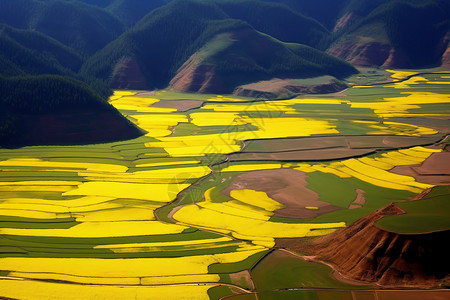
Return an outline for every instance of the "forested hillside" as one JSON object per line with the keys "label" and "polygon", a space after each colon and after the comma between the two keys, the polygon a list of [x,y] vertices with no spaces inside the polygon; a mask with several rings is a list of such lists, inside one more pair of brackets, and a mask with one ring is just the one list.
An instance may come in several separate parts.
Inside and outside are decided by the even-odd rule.
{"label": "forested hillside", "polygon": [[401,68],[436,67],[441,63],[442,56],[448,44],[447,36],[450,32],[450,11],[448,2],[442,1],[413,1],[395,0],[387,1],[370,12],[366,17],[358,19],[351,25],[347,26],[336,35],[335,40],[330,47],[329,52],[330,53],[358,65],[374,66],[372,65]]}
{"label": "forested hillside", "polygon": [[[0,145],[7,146],[17,146],[33,144],[65,144],[107,141],[140,136],[140,131],[133,126],[116,110],[85,84],[77,80],[66,77],[51,75],[39,75],[41,76],[0,77],[0,108],[1,113],[0,132]],[[92,127],[85,127],[84,122],[91,123]],[[63,122],[66,117],[70,117],[70,122]],[[74,138],[75,133],[81,136]]]}
{"label": "forested hillside", "polygon": [[207,93],[232,93],[235,88],[240,85],[276,77],[295,78],[317,77],[326,74],[342,78],[357,72],[351,65],[306,45],[290,43],[283,43],[269,36],[260,33],[249,27],[244,27],[217,35],[191,57],[179,70],[171,81],[170,86],[178,90]]}
{"label": "forested hillside", "polygon": [[[315,21],[291,10],[287,6],[251,0],[238,1],[226,0],[214,1],[194,0],[190,1],[176,0],[147,15],[137,25],[99,52],[86,62],[82,69],[83,76],[89,75],[109,80],[113,87],[148,88],[164,88],[175,75],[180,67],[197,51],[208,42],[211,48],[211,42],[219,33],[230,32],[249,26],[261,31],[270,27],[271,36],[283,41],[317,45],[328,36],[328,32],[325,28]],[[282,48],[271,49],[265,53],[265,58],[273,64],[282,66],[279,72],[272,68],[272,71],[259,77],[275,76],[289,74],[294,77],[298,71],[303,70],[296,75],[301,77],[308,76],[304,65],[305,60],[293,60],[288,58],[296,55],[291,50],[286,58],[277,51]],[[130,72],[135,85],[135,77],[140,78],[137,86],[127,82],[118,82],[117,78],[127,78],[123,72]],[[236,70],[228,70],[235,74],[240,72],[241,65],[233,63],[221,63],[229,69],[232,65]],[[251,80],[250,74],[254,75],[257,68],[240,76],[245,82]],[[345,76],[350,74],[345,64],[341,62],[342,66],[339,76]],[[318,68],[322,70],[320,75],[331,74],[326,68]],[[210,60],[208,64],[214,64],[214,60]],[[303,30],[292,30],[299,27]],[[261,20],[265,20],[267,27]],[[244,45],[250,43],[243,41]],[[177,20],[176,25],[172,20]]]}
{"label": "forested hillside", "polygon": [[74,49],[81,55],[86,56],[91,55],[119,36],[124,30],[123,24],[114,16],[102,9],[76,1],[54,0],[47,1],[29,0],[2,0],[0,3],[0,23],[4,23],[17,28],[35,30],[45,34]]}
{"label": "forested hillside", "polygon": [[49,74],[72,75],[78,72],[82,64],[82,58],[74,50],[43,34],[36,31],[15,29],[6,25],[0,25],[0,47],[2,50],[0,53],[0,59],[1,63],[4,67],[0,69],[0,74],[5,76],[25,74],[37,75],[40,74]]}
{"label": "forested hillside", "polygon": [[[26,93],[11,89],[10,94],[1,95],[3,105],[14,97],[22,100],[23,107],[35,108],[34,103],[46,108],[45,102],[60,104],[62,95],[80,100],[81,95],[86,98],[86,110],[93,109],[100,98],[104,103],[114,88],[129,89],[158,89],[170,87],[192,92],[227,93],[239,85],[275,78],[303,78],[326,75],[343,78],[358,71],[353,66],[407,68],[450,67],[450,2],[446,0],[315,0],[62,0],[1,0],[0,5],[0,73],[4,84],[29,80],[29,76],[56,75],[61,77],[35,77],[31,82],[40,84],[24,86]],[[2,113],[2,128],[11,123],[11,106]],[[73,97],[62,90],[69,81]],[[36,86],[48,93],[35,93]],[[72,106],[63,106],[68,110],[73,110]],[[33,113],[44,112],[37,109]]]}

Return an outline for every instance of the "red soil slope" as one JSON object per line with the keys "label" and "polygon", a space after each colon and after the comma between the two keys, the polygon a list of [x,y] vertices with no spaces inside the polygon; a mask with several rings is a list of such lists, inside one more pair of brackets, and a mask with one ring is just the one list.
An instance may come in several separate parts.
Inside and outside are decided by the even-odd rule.
{"label": "red soil slope", "polygon": [[148,84],[146,79],[142,72],[140,67],[136,59],[128,58],[124,58],[114,68],[111,86],[115,89],[126,89],[143,90],[148,89]]}
{"label": "red soil slope", "polygon": [[214,65],[204,65],[198,62],[195,53],[181,66],[174,78],[170,81],[169,85],[176,90],[182,91],[204,93],[214,93],[218,91],[223,91],[223,86],[222,79],[216,74]]}
{"label": "red soil slope", "polygon": [[448,246],[443,245],[450,239],[450,230],[426,234],[418,234],[408,235],[385,231],[375,225],[376,221],[386,216],[405,213],[393,203],[361,219],[349,226],[332,234],[316,239],[313,243],[317,259],[331,262],[341,274],[352,279],[373,283],[387,287],[437,287],[442,280],[448,280],[449,263],[448,254]]}

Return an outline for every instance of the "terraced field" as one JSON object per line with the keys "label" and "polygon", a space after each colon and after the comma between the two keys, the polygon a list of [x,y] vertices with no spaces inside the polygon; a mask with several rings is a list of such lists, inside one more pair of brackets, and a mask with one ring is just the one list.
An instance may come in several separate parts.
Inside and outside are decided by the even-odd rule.
{"label": "terraced field", "polygon": [[[403,81],[369,86],[355,85],[343,94],[307,96],[287,100],[251,99],[214,95],[201,96],[164,91],[153,93],[134,91],[116,91],[109,101],[147,134],[137,139],[114,143],[79,146],[42,146],[0,150],[0,297],[23,299],[77,299],[206,299],[235,294],[236,299],[281,297],[279,289],[324,288],[362,289],[360,285],[342,284],[334,278],[329,267],[302,259],[291,252],[281,254],[277,240],[327,235],[392,202],[398,202],[408,214],[383,219],[378,226],[401,232],[436,231],[450,229],[450,211],[433,209],[438,205],[447,206],[450,164],[447,135],[450,131],[450,75],[427,72]],[[286,281],[267,283],[275,274],[287,274]],[[415,73],[391,71],[394,81]],[[317,292],[296,292],[308,294],[306,299],[323,299]],[[265,273],[269,267],[277,271],[268,278]],[[430,223],[422,228],[417,222]],[[296,272],[294,268],[310,271]]]}

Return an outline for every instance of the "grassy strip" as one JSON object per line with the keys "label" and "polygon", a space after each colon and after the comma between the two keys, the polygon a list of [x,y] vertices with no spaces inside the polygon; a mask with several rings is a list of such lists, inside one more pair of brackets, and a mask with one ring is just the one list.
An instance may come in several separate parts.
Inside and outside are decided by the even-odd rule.
{"label": "grassy strip", "polygon": [[[287,223],[325,223],[344,222],[348,225],[378,209],[392,202],[396,202],[407,201],[416,195],[408,191],[389,189],[375,186],[355,178],[340,178],[336,175],[318,172],[308,173],[309,177],[306,179],[309,188],[319,194],[319,200],[329,203],[342,208],[342,209],[321,215],[312,219],[291,219],[287,218],[271,217],[269,221]],[[348,207],[356,198],[356,187],[366,192],[364,196],[366,202],[361,208],[355,209],[348,209]]]}
{"label": "grassy strip", "polygon": [[114,253],[108,250],[99,250],[95,249],[91,250],[85,249],[87,250],[79,249],[75,250],[67,249],[62,250],[57,248],[53,251],[44,252],[42,249],[24,248],[19,248],[13,247],[18,252],[12,253],[10,247],[6,247],[6,252],[2,252],[2,247],[0,247],[0,257],[25,257],[48,258],[88,258],[109,259],[132,258],[170,258],[192,256],[210,255],[236,252],[237,248],[236,246],[228,246],[226,247],[212,248],[189,250],[167,251],[119,253]]}
{"label": "grassy strip", "polygon": [[425,199],[404,203],[399,203],[398,206],[405,210],[407,214],[386,217],[378,221],[377,224],[380,228],[398,233],[415,234],[425,233],[450,229],[450,203],[449,199],[450,195],[450,187],[446,186],[442,186],[433,189],[431,193],[427,195]]}
{"label": "grassy strip", "polygon": [[325,265],[318,263],[306,261],[291,254],[279,251],[275,251],[264,258],[255,268],[251,270],[253,281],[257,290],[269,290],[295,288],[356,288],[353,286],[339,281],[331,277],[332,269]]}
{"label": "grassy strip", "polygon": [[268,249],[267,251],[265,251],[259,252],[250,256],[246,259],[245,260],[233,263],[213,264],[209,266],[208,267],[208,272],[211,273],[233,273],[238,272],[244,270],[248,270],[250,269],[260,261],[269,251]]}
{"label": "grassy strip", "polygon": [[213,300],[217,300],[221,299],[226,296],[232,295],[233,294],[231,290],[228,286],[226,286],[220,285],[222,286],[218,286],[210,288],[207,292],[210,299]]}
{"label": "grassy strip", "polygon": [[201,231],[198,230],[193,232],[177,234],[172,234],[141,236],[117,237],[95,238],[79,238],[57,237],[20,236],[8,235],[2,235],[2,238],[12,240],[16,243],[24,242],[53,245],[91,245],[92,247],[98,245],[123,244],[136,243],[154,243],[165,242],[186,241],[208,239],[220,238],[224,236],[213,233]]}

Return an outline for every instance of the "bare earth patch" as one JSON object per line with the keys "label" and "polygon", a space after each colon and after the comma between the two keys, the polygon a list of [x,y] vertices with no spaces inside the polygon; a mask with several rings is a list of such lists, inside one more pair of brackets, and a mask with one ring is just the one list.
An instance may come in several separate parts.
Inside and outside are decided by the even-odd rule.
{"label": "bare earth patch", "polygon": [[204,101],[198,100],[160,100],[160,101],[152,105],[153,107],[166,108],[173,108],[178,110],[176,111],[183,112],[188,111],[188,110],[201,107],[203,105]]}
{"label": "bare earth patch", "polygon": [[[313,218],[332,211],[338,210],[339,208],[328,203],[318,200],[319,196],[317,193],[307,188],[306,174],[300,171],[289,169],[278,169],[274,170],[263,170],[250,172],[240,175],[234,179],[228,187],[221,192],[229,196],[231,190],[250,189],[266,192],[268,196],[286,206],[276,211],[274,217],[296,218],[300,219],[307,218]],[[313,210],[305,207],[317,207]]]}
{"label": "bare earth patch", "polygon": [[313,137],[295,138],[264,140],[247,140],[242,151],[229,155],[230,160],[235,161],[260,160],[280,160],[284,161],[311,160],[322,160],[341,159],[355,157],[369,154],[379,149],[384,149],[409,147],[421,145],[430,145],[440,140],[442,136],[422,137],[394,136],[343,136]]}
{"label": "bare earth patch", "polygon": [[425,300],[423,299],[432,300],[445,300],[450,298],[450,291],[440,290],[433,291],[427,290],[402,291],[391,291],[385,290],[387,291],[375,291],[375,299],[380,300]]}
{"label": "bare earth patch", "polygon": [[350,204],[349,209],[353,209],[362,208],[363,205],[365,204],[366,200],[364,196],[365,193],[367,193],[363,190],[359,189],[355,189],[357,195],[355,200]]}
{"label": "bare earth patch", "polygon": [[232,283],[237,285],[254,291],[255,287],[250,274],[248,270],[244,270],[239,272],[229,274],[230,278]]}
{"label": "bare earth patch", "polygon": [[256,97],[264,95],[270,98],[289,97],[300,94],[316,94],[333,93],[341,91],[349,87],[344,83],[331,76],[323,76],[321,77],[317,77],[316,80],[312,79],[307,80],[285,79],[275,78],[271,80],[266,80],[239,86],[233,92],[234,95],[250,97]]}
{"label": "bare earth patch", "polygon": [[417,181],[429,184],[438,185],[450,185],[450,152],[446,151],[439,153],[434,153],[428,158],[420,165],[406,166],[399,166],[392,169],[391,172],[402,175],[413,176]]}
{"label": "bare earth patch", "polygon": [[156,95],[156,91],[155,90],[153,91],[148,91],[139,93],[136,95],[145,96],[154,96]]}
{"label": "bare earth patch", "polygon": [[323,149],[313,150],[308,150],[290,151],[270,153],[238,153],[229,155],[231,161],[265,160],[295,161],[304,160],[304,161],[317,160],[324,160],[341,159],[354,157],[369,154],[374,151],[371,149],[350,149],[342,147],[340,148]]}

